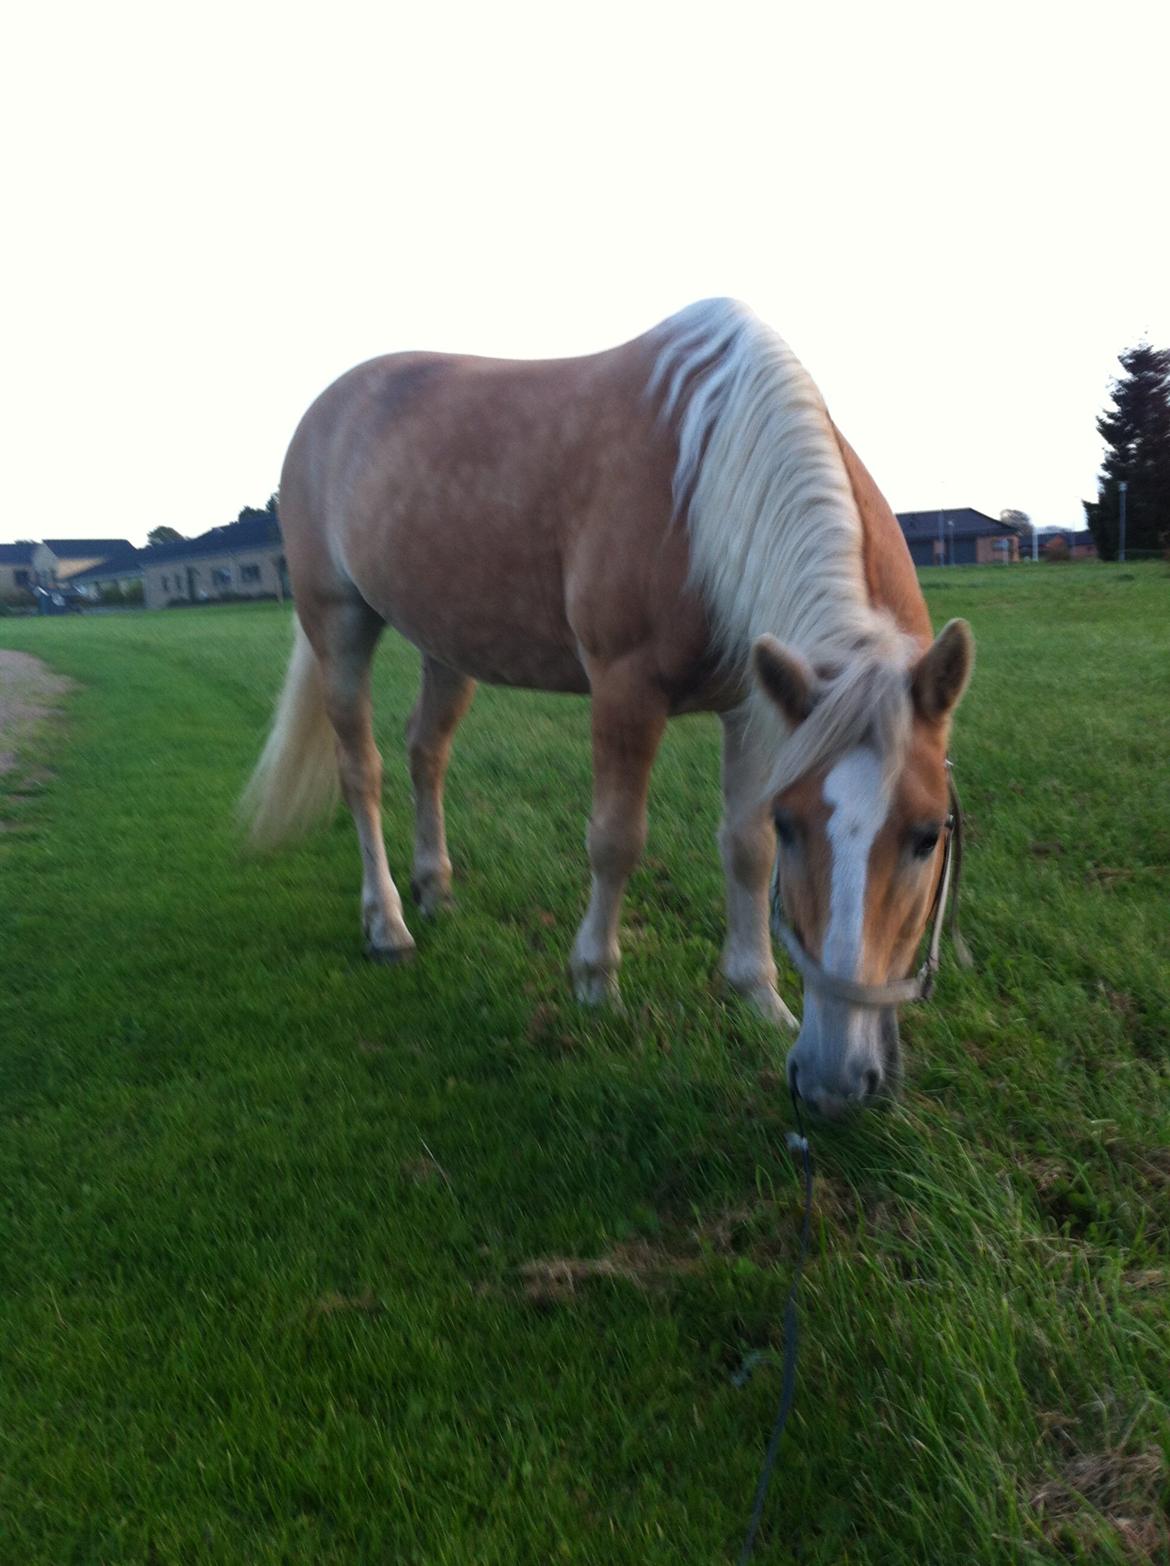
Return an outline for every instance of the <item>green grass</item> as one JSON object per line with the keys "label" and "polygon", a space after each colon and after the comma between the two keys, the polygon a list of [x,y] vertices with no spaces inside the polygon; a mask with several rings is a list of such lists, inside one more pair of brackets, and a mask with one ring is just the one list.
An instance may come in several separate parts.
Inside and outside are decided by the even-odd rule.
{"label": "green grass", "polygon": [[[800,1215],[797,1173],[784,1147],[783,1044],[718,992],[717,725],[706,718],[673,724],[655,775],[650,848],[626,904],[623,1015],[582,1015],[566,996],[565,955],[584,902],[583,829],[589,786],[585,703],[483,689],[459,735],[448,795],[460,910],[434,928],[414,922],[420,960],[398,972],[360,960],[357,851],[346,819],[267,863],[240,854],[231,808],[261,739],[290,639],[287,611],[260,607],[0,623],[0,643],[33,651],[81,684],[27,759],[52,775],[4,783],[0,864],[0,1560],[4,1563],[413,1563],[424,1566],[733,1561],[779,1388],[773,1367],[738,1391],[730,1377],[747,1352],[777,1348]],[[1167,717],[1170,579],[1159,565],[924,572],[935,623],[961,613],[974,623],[980,660],[953,747],[971,829],[964,921],[978,971],[945,970],[935,1004],[907,1012],[908,1090],[899,1109],[812,1131],[818,1174],[813,1253],[804,1280],[799,1388],[757,1559],[808,1564],[1162,1559],[1170,1419],[1170,728]],[[410,817],[399,735],[415,688],[415,655],[391,637],[378,658],[390,860],[405,886]],[[543,1258],[610,1259],[610,1275],[532,1278],[523,1265]]]}

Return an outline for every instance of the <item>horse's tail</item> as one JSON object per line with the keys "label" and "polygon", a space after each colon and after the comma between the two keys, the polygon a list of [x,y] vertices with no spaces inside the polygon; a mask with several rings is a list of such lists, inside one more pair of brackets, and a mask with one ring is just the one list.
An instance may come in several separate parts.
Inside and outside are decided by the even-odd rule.
{"label": "horse's tail", "polygon": [[327,716],[321,667],[298,619],[292,653],[270,733],[240,802],[240,814],[254,846],[267,849],[305,831],[335,806],[338,793],[338,772],[333,733]]}

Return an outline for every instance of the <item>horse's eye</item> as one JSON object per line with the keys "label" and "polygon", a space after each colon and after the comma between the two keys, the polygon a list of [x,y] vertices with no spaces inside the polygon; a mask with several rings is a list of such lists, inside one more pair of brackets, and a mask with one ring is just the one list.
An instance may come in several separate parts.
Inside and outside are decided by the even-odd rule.
{"label": "horse's eye", "polygon": [[794,821],[789,812],[778,808],[772,815],[777,836],[781,844],[788,848],[792,847],[796,839],[796,829]]}
{"label": "horse's eye", "polygon": [[915,858],[925,860],[932,855],[937,845],[941,829],[937,823],[930,823],[914,828],[911,833],[910,842],[911,851]]}

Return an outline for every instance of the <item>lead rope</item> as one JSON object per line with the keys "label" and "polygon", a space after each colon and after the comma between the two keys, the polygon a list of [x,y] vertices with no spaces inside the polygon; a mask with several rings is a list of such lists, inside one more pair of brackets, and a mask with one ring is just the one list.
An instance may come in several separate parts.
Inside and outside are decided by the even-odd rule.
{"label": "lead rope", "polygon": [[[799,1248],[784,1312],[784,1349],[781,1396],[756,1489],[751,1517],[739,1559],[739,1566],[746,1566],[753,1552],[778,1451],[795,1396],[798,1343],[797,1292],[809,1245],[813,1188],[811,1153],[794,1084],[790,1081],[790,1093],[798,1131],[788,1133],[788,1146],[801,1154],[803,1172],[804,1198]],[[744,1385],[763,1356],[749,1356],[735,1379],[738,1386]]]}

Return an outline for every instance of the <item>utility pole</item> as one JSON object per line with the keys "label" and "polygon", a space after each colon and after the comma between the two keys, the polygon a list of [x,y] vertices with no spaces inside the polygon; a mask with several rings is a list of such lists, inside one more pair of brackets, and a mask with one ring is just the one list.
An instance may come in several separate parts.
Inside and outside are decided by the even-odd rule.
{"label": "utility pole", "polygon": [[1128,486],[1127,481],[1123,480],[1119,482],[1120,510],[1119,547],[1119,562],[1124,563],[1126,559],[1126,524],[1127,492]]}
{"label": "utility pole", "polygon": [[942,564],[946,564],[945,548],[944,525],[944,511],[940,509],[938,515],[938,563]]}

